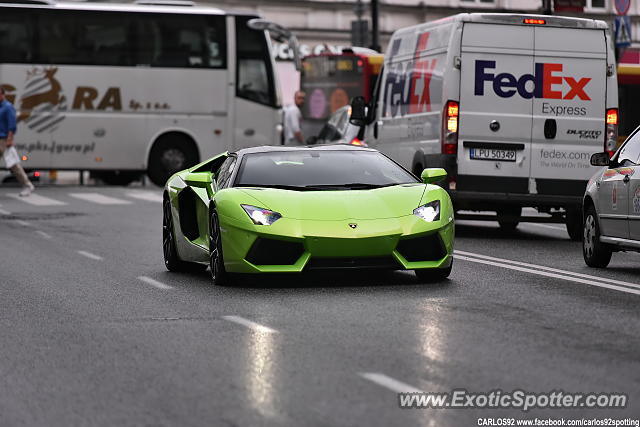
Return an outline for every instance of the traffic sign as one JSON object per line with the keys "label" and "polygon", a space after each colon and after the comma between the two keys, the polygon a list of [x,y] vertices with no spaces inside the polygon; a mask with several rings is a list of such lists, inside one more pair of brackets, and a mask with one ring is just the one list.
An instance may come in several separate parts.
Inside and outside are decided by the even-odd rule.
{"label": "traffic sign", "polygon": [[615,8],[618,14],[621,15],[626,15],[630,7],[631,0],[615,0],[614,2]]}
{"label": "traffic sign", "polygon": [[623,48],[627,47],[631,45],[631,27],[630,20],[629,16],[624,15],[622,16],[616,16],[615,19],[614,26],[615,44],[616,48]]}

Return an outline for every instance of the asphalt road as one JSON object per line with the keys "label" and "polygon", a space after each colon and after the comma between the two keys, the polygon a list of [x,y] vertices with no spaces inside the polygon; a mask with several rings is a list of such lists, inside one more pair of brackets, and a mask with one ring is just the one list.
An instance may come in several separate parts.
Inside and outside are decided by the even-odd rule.
{"label": "asphalt road", "polygon": [[[571,242],[560,225],[521,225],[515,234],[505,237],[493,223],[457,223],[456,258],[451,279],[435,284],[420,283],[412,273],[348,273],[262,278],[237,286],[212,287],[207,274],[178,274],[165,271],[161,247],[161,193],[154,188],[42,187],[30,199],[18,200],[16,188],[0,188],[0,426],[255,426],[259,425],[376,426],[478,426],[478,418],[494,417],[535,418],[640,418],[640,255],[616,253],[608,270],[591,270],[583,264],[579,243]],[[476,392],[504,390],[628,393],[629,399],[626,409],[534,409],[526,413],[512,409],[399,409],[397,390],[445,392],[460,388]]]}

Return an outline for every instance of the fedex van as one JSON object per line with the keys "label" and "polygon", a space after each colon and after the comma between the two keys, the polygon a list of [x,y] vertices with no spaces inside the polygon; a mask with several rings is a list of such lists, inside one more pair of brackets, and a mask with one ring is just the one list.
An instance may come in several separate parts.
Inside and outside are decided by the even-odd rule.
{"label": "fedex van", "polygon": [[[582,232],[581,200],[588,180],[597,170],[589,164],[591,153],[615,150],[618,123],[616,66],[611,36],[604,21],[552,16],[481,13],[463,14],[395,31],[390,41],[377,91],[365,117],[362,100],[354,100],[352,122],[366,127],[360,132],[369,146],[380,150],[417,174],[425,167],[445,167],[449,176],[446,185],[457,211],[495,211],[497,215],[463,215],[459,218],[496,219],[504,229],[514,229],[520,221],[566,222],[569,235],[578,240]],[[522,207],[532,207],[547,215],[521,217]]]}

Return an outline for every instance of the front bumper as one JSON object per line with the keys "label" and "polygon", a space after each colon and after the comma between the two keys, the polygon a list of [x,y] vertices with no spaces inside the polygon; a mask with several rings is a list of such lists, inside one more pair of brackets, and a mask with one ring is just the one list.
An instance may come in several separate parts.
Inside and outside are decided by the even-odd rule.
{"label": "front bumper", "polygon": [[[224,262],[227,272],[244,273],[290,273],[313,269],[352,268],[422,269],[431,268],[445,268],[450,265],[453,251],[454,229],[453,219],[448,217],[432,223],[428,223],[414,215],[396,218],[365,220],[318,221],[283,218],[269,226],[258,226],[233,218],[220,216]],[[348,224],[358,224],[354,229]]]}

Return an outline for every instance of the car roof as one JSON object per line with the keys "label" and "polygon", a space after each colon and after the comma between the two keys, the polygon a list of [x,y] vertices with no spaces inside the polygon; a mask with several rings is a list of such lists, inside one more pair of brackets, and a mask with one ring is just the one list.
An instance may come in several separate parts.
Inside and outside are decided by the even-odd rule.
{"label": "car roof", "polygon": [[278,152],[302,152],[307,151],[311,152],[316,151],[364,151],[377,152],[377,150],[358,146],[353,146],[346,144],[321,144],[317,145],[297,146],[286,146],[282,145],[278,146],[261,146],[241,149],[229,154],[234,154],[241,156],[248,154]]}

